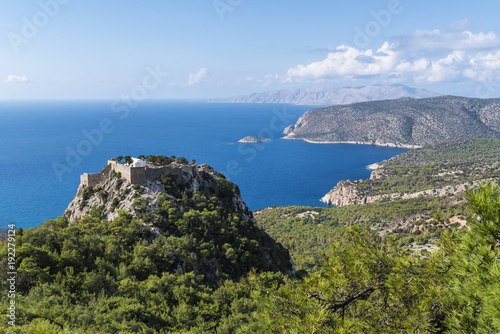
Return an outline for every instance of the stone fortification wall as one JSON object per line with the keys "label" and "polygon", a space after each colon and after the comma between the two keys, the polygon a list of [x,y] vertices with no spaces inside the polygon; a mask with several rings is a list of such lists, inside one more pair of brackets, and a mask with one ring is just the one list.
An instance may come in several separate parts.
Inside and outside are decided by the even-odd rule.
{"label": "stone fortification wall", "polygon": [[95,174],[91,174],[85,173],[81,176],[81,184],[83,185],[90,186],[94,187],[104,182],[109,178],[112,171],[112,166],[108,165],[100,172]]}
{"label": "stone fortification wall", "polygon": [[112,176],[113,172],[120,173],[122,177],[132,184],[141,184],[145,183],[149,180],[160,180],[162,175],[167,171],[169,171],[175,175],[181,175],[187,172],[193,172],[197,167],[186,165],[181,165],[174,163],[167,166],[158,166],[136,167],[130,167],[120,164],[113,160],[109,160],[107,165],[100,173],[90,174],[86,173],[81,176],[81,184],[94,187],[105,182],[107,180]]}
{"label": "stone fortification wall", "polygon": [[122,164],[118,164],[116,161],[110,160],[108,163],[116,173],[120,172],[123,178],[125,178],[129,183],[134,184],[139,184],[146,183],[147,179],[145,171],[146,171],[146,167],[130,167]]}
{"label": "stone fortification wall", "polygon": [[134,167],[130,168],[130,179],[127,180],[132,184],[141,184],[146,183],[148,179],[146,175],[146,173],[147,167]]}

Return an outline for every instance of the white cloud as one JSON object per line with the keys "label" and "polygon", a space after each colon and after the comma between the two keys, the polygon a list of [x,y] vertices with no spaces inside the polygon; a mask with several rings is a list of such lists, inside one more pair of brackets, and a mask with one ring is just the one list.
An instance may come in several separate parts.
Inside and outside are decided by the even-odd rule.
{"label": "white cloud", "polygon": [[336,52],[329,53],[326,59],[306,65],[299,65],[288,70],[287,82],[308,82],[312,79],[318,81],[336,78],[362,79],[368,76],[375,76],[382,81],[386,80],[412,82],[454,82],[475,80],[480,81],[500,80],[500,57],[500,51],[486,53],[482,52],[457,50],[449,52],[442,56],[414,57],[413,53],[400,50],[394,45],[390,45],[386,42],[381,48],[375,51],[370,49],[364,50],[344,46],[338,47]]}
{"label": "white cloud", "polygon": [[485,81],[489,82],[495,80],[499,80],[500,76],[500,50],[494,53],[480,54],[474,56],[469,59],[469,67],[464,71],[464,75],[469,78],[473,80],[480,81]]}
{"label": "white cloud", "polygon": [[396,66],[395,71],[398,72],[403,73],[420,72],[425,70],[429,67],[430,63],[430,61],[424,58],[420,59],[418,59],[413,61],[409,61],[403,60]]}
{"label": "white cloud", "polygon": [[[376,77],[379,82],[389,81],[395,83],[428,82],[434,83],[441,82],[470,82],[471,80],[491,82],[493,80],[500,81],[500,37],[493,32],[485,33],[473,33],[469,31],[442,33],[438,30],[429,31],[419,30],[405,37],[398,37],[399,43],[391,43],[387,41],[378,49],[363,49],[342,45],[332,49],[325,59],[308,64],[300,65],[288,69],[286,81],[300,83],[320,82],[324,80],[353,80],[358,81],[372,77]],[[463,27],[471,23],[466,20],[461,22]],[[459,29],[457,22],[455,28]]]}
{"label": "white cloud", "polygon": [[480,54],[476,55],[476,56],[471,58],[470,63],[473,67],[479,67],[484,69],[495,70],[496,70],[500,69],[500,50],[496,50],[498,51],[496,53]]}
{"label": "white cloud", "polygon": [[19,76],[21,75],[9,75],[4,81],[4,82],[9,83],[14,83],[29,82],[29,80],[26,75]]}
{"label": "white cloud", "polygon": [[500,47],[500,38],[493,32],[484,33],[482,32],[475,34],[469,31],[452,32],[448,33],[443,33],[438,30],[426,31],[428,30],[418,30],[407,36],[398,37],[400,47],[403,49],[432,51],[439,50],[467,50],[492,49]]}
{"label": "white cloud", "polygon": [[415,79],[417,81],[440,82],[445,81],[454,81],[460,77],[463,69],[463,64],[467,62],[464,52],[460,51],[456,51],[443,58],[430,62],[430,66],[425,70],[421,72]]}
{"label": "white cloud", "polygon": [[189,75],[189,78],[188,85],[193,85],[201,83],[203,81],[209,77],[209,74],[206,68],[201,68],[197,73],[193,73]]}
{"label": "white cloud", "polygon": [[355,48],[342,45],[338,47],[334,52],[330,52],[325,60],[312,63],[308,65],[299,65],[294,68],[289,69],[287,73],[288,78],[300,77],[319,78],[345,76],[370,76],[383,74],[393,69],[397,62],[398,56],[397,52],[394,50],[394,46],[386,42],[377,50],[368,49],[363,51]]}

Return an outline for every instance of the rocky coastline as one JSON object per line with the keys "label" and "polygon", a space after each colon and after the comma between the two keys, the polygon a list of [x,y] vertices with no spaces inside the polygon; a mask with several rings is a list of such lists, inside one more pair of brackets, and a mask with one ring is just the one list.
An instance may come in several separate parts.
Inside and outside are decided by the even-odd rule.
{"label": "rocky coastline", "polygon": [[327,141],[311,140],[303,138],[297,138],[291,137],[287,135],[281,138],[283,139],[292,140],[302,140],[309,143],[316,144],[349,144],[368,145],[372,145],[384,147],[405,148],[411,149],[420,148],[423,146],[406,144],[396,143],[385,142],[373,141]]}

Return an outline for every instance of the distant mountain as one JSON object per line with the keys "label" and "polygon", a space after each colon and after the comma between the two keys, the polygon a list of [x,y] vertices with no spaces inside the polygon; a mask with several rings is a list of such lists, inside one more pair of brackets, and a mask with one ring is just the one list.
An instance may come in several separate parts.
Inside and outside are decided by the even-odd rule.
{"label": "distant mountain", "polygon": [[285,128],[286,139],[302,139],[318,142],[345,142],[384,145],[385,146],[419,146],[470,138],[481,138],[500,139],[500,99],[480,99],[450,96],[441,96],[423,99],[402,98],[395,100],[365,102],[347,105],[340,105],[310,110],[300,117],[296,124]]}
{"label": "distant mountain", "polygon": [[422,89],[411,88],[403,85],[377,85],[375,86],[338,88],[332,87],[323,87],[301,88],[289,90],[281,90],[237,96],[224,99],[213,99],[208,102],[215,103],[280,103],[304,105],[331,105],[346,104],[369,101],[396,99],[403,97],[422,98],[434,97],[441,95]]}

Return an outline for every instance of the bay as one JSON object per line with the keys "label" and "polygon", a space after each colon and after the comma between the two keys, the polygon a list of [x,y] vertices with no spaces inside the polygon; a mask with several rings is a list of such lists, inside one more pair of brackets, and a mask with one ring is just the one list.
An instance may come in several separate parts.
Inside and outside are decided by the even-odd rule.
{"label": "bay", "polygon": [[[5,101],[0,103],[0,218],[1,228],[12,222],[23,228],[34,227],[49,219],[54,219],[61,215],[75,194],[82,172],[97,173],[106,165],[108,159],[121,155],[157,154],[182,156],[196,160],[197,164],[206,163],[223,173],[240,187],[243,198],[251,210],[272,206],[294,205],[325,206],[318,200],[341,180],[367,178],[371,172],[365,168],[369,164],[381,161],[406,151],[406,149],[353,144],[313,144],[302,141],[281,139],[284,127],[295,123],[302,114],[313,107],[309,106],[258,104],[215,104],[198,101],[148,101],[132,105],[110,101]],[[256,136],[270,138],[269,142],[254,144],[236,142],[246,136]]]}

